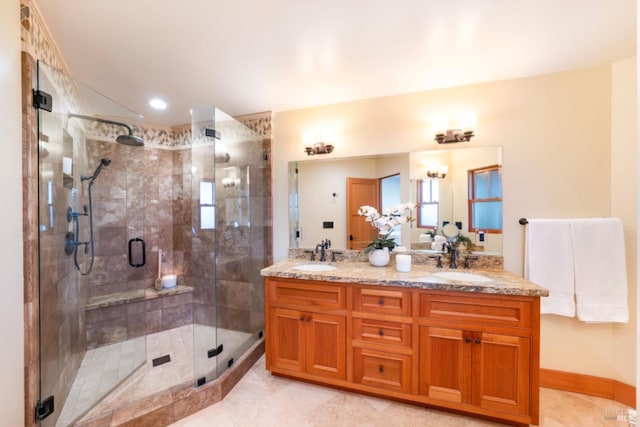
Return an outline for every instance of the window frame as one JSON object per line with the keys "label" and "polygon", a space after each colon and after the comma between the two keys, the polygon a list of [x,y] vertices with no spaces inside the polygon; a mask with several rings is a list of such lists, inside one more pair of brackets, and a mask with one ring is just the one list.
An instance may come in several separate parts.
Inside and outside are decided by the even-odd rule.
{"label": "window frame", "polygon": [[[416,179],[417,193],[417,204],[416,227],[417,228],[429,230],[436,230],[438,227],[440,204],[439,200],[440,188],[438,188],[438,201],[432,201],[425,202],[423,199],[422,182],[426,181],[430,181],[430,194],[432,199],[433,191],[433,186],[434,182],[439,185],[438,179],[430,178],[425,179]],[[423,225],[422,220],[421,207],[425,205],[436,205],[436,224],[432,226],[430,225]]]}
{"label": "window frame", "polygon": [[[474,169],[467,170],[468,178],[468,231],[471,232],[482,231],[491,234],[500,234],[503,232],[502,227],[500,229],[490,228],[477,228],[473,222],[474,214],[473,208],[476,203],[491,202],[500,202],[502,210],[503,208],[503,201],[502,194],[503,196],[502,180],[501,165],[497,164]],[[494,171],[498,172],[500,177],[500,197],[488,198],[475,198],[475,193],[476,175],[480,173],[491,172]]]}

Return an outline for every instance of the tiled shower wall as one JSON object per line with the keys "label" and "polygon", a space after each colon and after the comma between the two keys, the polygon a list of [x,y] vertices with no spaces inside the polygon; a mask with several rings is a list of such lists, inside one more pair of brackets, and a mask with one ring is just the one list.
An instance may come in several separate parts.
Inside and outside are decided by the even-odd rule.
{"label": "tiled shower wall", "polygon": [[[90,164],[97,165],[102,157],[111,159],[111,164],[103,169],[94,187],[94,199],[96,251],[95,271],[89,285],[90,298],[111,295],[106,300],[111,303],[87,311],[87,332],[89,349],[95,347],[192,323],[191,293],[144,300],[147,289],[153,288],[155,279],[158,275],[158,252],[163,251],[162,274],[175,273],[181,277],[181,284],[185,284],[183,277],[183,250],[174,250],[174,231],[185,229],[185,224],[190,224],[190,213],[185,211],[185,196],[190,201],[190,186],[187,192],[183,190],[185,175],[182,167],[189,168],[189,150],[171,150],[148,147],[130,147],[103,141],[90,140],[88,146]],[[134,238],[143,238],[146,245],[146,265],[136,269],[128,265],[128,241]],[[137,242],[134,246],[134,262],[140,261],[139,246]]]}
{"label": "tiled shower wall", "polygon": [[[270,139],[254,139],[238,143],[237,150],[247,155],[236,163],[242,177],[239,184],[242,188],[226,188],[220,184],[230,168],[234,167],[233,156],[229,164],[216,169],[217,204],[221,207],[218,211],[218,252],[216,277],[217,281],[217,298],[216,305],[218,326],[227,329],[254,332],[264,323],[264,302],[263,281],[259,271],[270,262],[269,256],[271,252],[271,223],[269,211],[271,205],[270,168]],[[234,203],[234,197],[243,189],[248,195],[247,204],[237,207]],[[239,215],[249,219],[250,226],[241,221],[239,225],[235,225]]]}
{"label": "tiled shower wall", "polygon": [[[168,150],[157,148],[133,148],[102,141],[89,141],[89,163],[96,166],[102,157],[109,157],[113,163],[104,168],[94,187],[97,239],[96,273],[89,286],[91,297],[120,293],[124,294],[151,288],[157,275],[158,250],[164,251],[162,273],[177,273],[179,285],[192,287],[194,292],[98,308],[87,312],[87,332],[89,348],[193,323],[215,326],[252,333],[262,326],[264,302],[260,269],[268,264],[271,244],[270,199],[270,139],[241,134],[234,136],[234,154],[228,162],[216,164],[214,178],[213,145]],[[202,230],[199,223],[200,202],[197,197],[200,179],[216,182],[216,230]],[[128,239],[145,236],[147,265],[143,270],[130,269],[125,262]],[[238,169],[238,185],[227,189],[222,183],[229,169]],[[239,132],[238,124],[222,132]],[[196,176],[192,170],[192,165],[198,165]],[[130,272],[123,276],[123,268]]]}

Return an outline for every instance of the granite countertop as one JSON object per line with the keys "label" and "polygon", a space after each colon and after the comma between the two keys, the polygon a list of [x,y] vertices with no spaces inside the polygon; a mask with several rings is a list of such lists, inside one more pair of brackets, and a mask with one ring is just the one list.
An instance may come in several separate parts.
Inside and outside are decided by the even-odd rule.
{"label": "granite countertop", "polygon": [[[262,276],[325,281],[344,283],[364,283],[374,285],[467,292],[510,295],[531,296],[548,296],[548,290],[512,273],[503,270],[471,269],[456,269],[438,268],[428,265],[412,264],[410,273],[396,272],[395,263],[391,263],[385,267],[375,267],[365,262],[314,263],[299,259],[287,259],[265,268],[260,271]],[[440,278],[432,274],[440,272],[454,272],[475,274],[487,277],[491,281],[477,282],[464,281]],[[324,264],[335,265],[337,269],[329,271],[313,271],[293,269],[297,265],[303,264]]]}

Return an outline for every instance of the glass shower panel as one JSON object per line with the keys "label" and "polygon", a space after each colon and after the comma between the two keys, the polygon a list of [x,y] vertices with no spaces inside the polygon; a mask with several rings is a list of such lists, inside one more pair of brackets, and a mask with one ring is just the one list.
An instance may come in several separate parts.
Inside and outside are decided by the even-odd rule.
{"label": "glass shower panel", "polygon": [[[38,109],[39,229],[40,394],[42,426],[70,426],[145,362],[144,263],[144,190],[141,174],[144,169],[143,148],[117,144],[114,140],[117,135],[129,133],[127,127],[119,124],[120,120],[137,121],[140,117],[44,63],[38,63],[37,91],[52,96],[45,104],[52,110]],[[52,400],[55,410],[45,418],[46,404]]]}
{"label": "glass shower panel", "polygon": [[187,269],[189,281],[193,287],[193,321],[194,373],[197,385],[211,379],[210,372],[216,372],[218,359],[216,355],[218,344],[215,315],[215,269],[217,217],[215,171],[215,112],[213,106],[197,104],[192,106],[191,113],[192,120],[191,135],[191,206],[190,248],[185,249],[185,262],[192,267]]}
{"label": "glass shower panel", "polygon": [[[196,288],[194,296],[194,311],[195,375],[197,384],[217,378],[227,369],[253,344],[261,337],[264,324],[264,308],[263,285],[260,269],[267,265],[270,241],[268,214],[270,191],[268,187],[270,169],[267,159],[268,141],[219,109],[209,106],[193,107],[193,138],[192,153],[194,180],[193,188],[201,190],[198,199],[194,201],[194,253],[196,244],[200,252],[196,259],[211,264],[202,270],[213,272],[213,277],[203,278],[200,291]],[[202,191],[203,185],[211,190]]]}

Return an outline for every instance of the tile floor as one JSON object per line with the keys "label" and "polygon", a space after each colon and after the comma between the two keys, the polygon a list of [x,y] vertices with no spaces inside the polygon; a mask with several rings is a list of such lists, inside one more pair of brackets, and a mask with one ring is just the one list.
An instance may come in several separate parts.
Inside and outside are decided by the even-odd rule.
{"label": "tile floor", "polygon": [[[401,426],[497,426],[501,424],[422,407],[359,395],[273,376],[264,369],[264,355],[223,400],[171,425],[173,427],[223,427],[276,426],[280,427],[323,426],[331,427],[352,426],[382,427]],[[616,420],[617,415],[628,416],[628,407],[614,401],[574,393],[542,388],[541,392],[540,427],[585,427],[608,426],[622,427],[635,424]]]}
{"label": "tile floor", "polygon": [[[195,360],[195,367],[198,377],[215,371],[216,357],[206,358],[208,348],[216,347],[214,343],[223,343],[225,356],[243,348],[251,338],[251,334],[247,333],[196,325],[187,325],[146,336],[109,345],[87,351],[57,423],[56,427],[65,427],[71,425],[78,419],[88,419],[163,390],[175,385],[194,380],[194,353],[205,355]],[[169,354],[171,362],[153,367],[153,359]]]}

